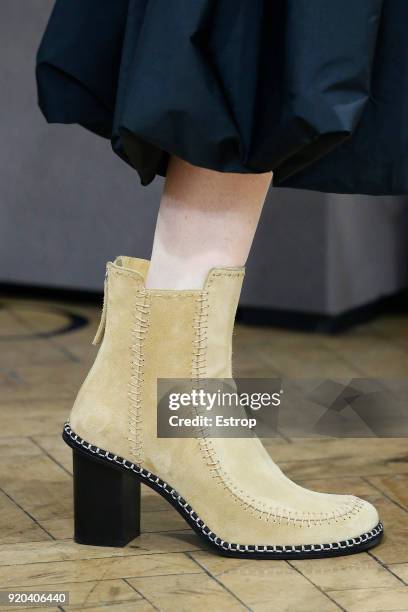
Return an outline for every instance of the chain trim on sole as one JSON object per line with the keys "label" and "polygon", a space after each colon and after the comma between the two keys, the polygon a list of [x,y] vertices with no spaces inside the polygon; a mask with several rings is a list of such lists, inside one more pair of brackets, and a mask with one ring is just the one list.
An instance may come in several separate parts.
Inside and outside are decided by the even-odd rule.
{"label": "chain trim on sole", "polygon": [[182,496],[166,482],[142,467],[122,457],[89,443],[73,431],[68,423],[65,423],[63,433],[63,438],[66,443],[73,448],[82,450],[104,461],[111,462],[114,466],[133,472],[138,479],[158,492],[178,510],[193,529],[221,554],[232,556],[260,558],[300,558],[333,556],[351,554],[365,550],[380,542],[384,529],[381,521],[372,530],[354,538],[332,543],[300,545],[246,545],[227,542],[223,540],[211,530]]}

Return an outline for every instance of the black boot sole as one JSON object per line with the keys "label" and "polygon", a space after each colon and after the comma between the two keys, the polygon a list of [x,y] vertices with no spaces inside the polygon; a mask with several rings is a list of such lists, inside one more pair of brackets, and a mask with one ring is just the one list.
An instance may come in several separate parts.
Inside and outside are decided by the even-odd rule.
{"label": "black boot sole", "polygon": [[285,546],[273,545],[246,545],[224,541],[209,528],[188,503],[168,484],[155,475],[128,460],[95,446],[84,440],[72,430],[68,423],[64,426],[63,439],[73,449],[74,469],[74,499],[75,541],[81,544],[105,546],[123,547],[140,534],[140,483],[147,485],[161,495],[177,510],[187,523],[212,550],[221,555],[229,557],[240,558],[284,560],[332,557],[354,554],[367,550],[379,544],[382,538],[384,530],[381,521],[370,531],[352,539],[332,543]]}

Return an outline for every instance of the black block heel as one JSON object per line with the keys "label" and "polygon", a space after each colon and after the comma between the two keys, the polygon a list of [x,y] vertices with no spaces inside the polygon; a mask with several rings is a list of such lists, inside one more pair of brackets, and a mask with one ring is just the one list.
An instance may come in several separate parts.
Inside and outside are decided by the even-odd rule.
{"label": "black block heel", "polygon": [[89,545],[122,547],[140,534],[140,482],[133,477],[131,473],[122,471],[108,464],[103,463],[88,456],[80,451],[73,450],[74,488],[74,505],[75,539],[77,543]]}
{"label": "black block heel", "polygon": [[380,522],[370,530],[347,540],[325,543],[284,545],[236,543],[225,541],[210,529],[189,504],[172,486],[145,468],[83,439],[71,429],[70,424],[66,422],[63,433],[63,440],[74,450],[75,536],[76,541],[83,544],[114,546],[123,546],[139,534],[140,500],[140,482],[158,493],[172,505],[199,536],[203,542],[219,554],[229,557],[245,559],[300,559],[321,558],[347,555],[365,551],[379,544],[383,536],[383,526]]}

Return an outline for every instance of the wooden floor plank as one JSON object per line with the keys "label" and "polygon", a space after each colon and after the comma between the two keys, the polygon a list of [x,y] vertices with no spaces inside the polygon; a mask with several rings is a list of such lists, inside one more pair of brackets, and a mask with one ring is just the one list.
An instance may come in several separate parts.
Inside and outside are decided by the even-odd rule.
{"label": "wooden floor plank", "polygon": [[[29,300],[6,299],[0,312],[0,569],[0,588],[70,590],[71,609],[94,611],[200,610],[311,611],[378,612],[407,609],[408,557],[408,444],[406,439],[346,439],[283,437],[265,438],[265,447],[288,475],[304,486],[319,491],[357,494],[377,505],[386,527],[385,540],[372,553],[336,559],[289,562],[255,562],[221,558],[207,551],[174,510],[150,489],[142,487],[142,535],[123,549],[80,546],[73,542],[72,473],[71,450],[61,441],[61,430],[78,389],[98,351],[90,343],[99,321],[101,306]],[[244,377],[320,378],[388,377],[406,379],[408,375],[408,317],[397,315],[381,318],[339,335],[310,334],[263,327],[237,325],[234,341],[235,373]],[[65,334],[56,333],[72,320],[72,315],[82,317],[83,324]],[[286,418],[301,418],[303,397]]]}

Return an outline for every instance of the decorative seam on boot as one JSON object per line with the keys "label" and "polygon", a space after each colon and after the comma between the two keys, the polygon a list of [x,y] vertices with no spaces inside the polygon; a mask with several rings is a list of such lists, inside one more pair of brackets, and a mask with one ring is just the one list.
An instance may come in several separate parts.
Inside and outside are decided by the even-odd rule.
{"label": "decorative seam on boot", "polygon": [[[198,427],[198,440],[203,459],[209,469],[211,476],[217,480],[220,485],[227,489],[235,503],[239,504],[242,509],[253,515],[257,515],[260,520],[280,524],[284,522],[288,525],[303,527],[309,527],[328,524],[348,520],[351,516],[360,512],[363,506],[363,502],[357,498],[352,497],[349,503],[344,503],[335,510],[323,513],[315,512],[294,511],[283,507],[270,505],[252,496],[236,485],[230,476],[222,466],[207,427]],[[200,293],[196,300],[196,311],[193,325],[195,332],[195,336],[193,340],[192,376],[192,384],[202,385],[207,373],[208,312],[209,306],[209,290]],[[207,284],[207,290],[212,285],[215,276],[226,276],[235,278],[244,276],[242,271],[221,272],[214,272]]]}
{"label": "decorative seam on boot", "polygon": [[337,509],[330,512],[314,512],[296,511],[288,509],[284,507],[272,506],[252,496],[250,496],[242,489],[236,486],[226,471],[219,464],[216,469],[216,477],[224,484],[240,507],[253,515],[257,514],[259,519],[269,522],[281,524],[283,523],[297,527],[309,527],[346,521],[354,515],[358,514],[364,506],[364,502],[358,498],[352,497],[349,503],[342,504]]}
{"label": "decorative seam on boot", "polygon": [[108,270],[111,271],[111,270],[117,275],[131,278],[135,280],[140,281],[141,279],[140,274],[136,271],[128,271],[120,268],[115,265],[111,262],[110,261],[107,265]]}
{"label": "decorative seam on boot", "polygon": [[207,283],[207,288],[209,288],[213,282],[214,281],[214,277],[220,277],[239,278],[243,278],[245,274],[244,270],[238,270],[236,271],[213,271]]}
{"label": "decorative seam on boot", "polygon": [[[202,381],[205,380],[207,369],[207,353],[208,331],[208,311],[209,307],[208,298],[208,292],[203,290],[196,296],[195,303],[195,311],[193,319],[192,361],[191,366],[191,384],[193,389],[196,385],[202,387]],[[202,454],[205,454],[205,449],[207,433],[206,428],[202,426],[197,426],[198,433],[197,438]],[[197,406],[193,406],[194,415],[199,416],[200,412]]]}
{"label": "decorative seam on boot", "polygon": [[150,303],[148,292],[144,291],[138,293],[136,299],[134,317],[134,329],[132,333],[132,341],[131,352],[132,356],[131,365],[131,375],[129,387],[129,397],[130,401],[128,419],[129,440],[132,454],[140,464],[142,463],[143,453],[142,420],[142,390],[144,382],[145,365],[144,352],[144,347],[146,335],[149,327],[149,321]]}
{"label": "decorative seam on boot", "polygon": [[205,523],[183,497],[172,487],[160,478],[149,471],[115,454],[95,446],[83,439],[71,429],[68,421],[64,426],[64,433],[77,445],[82,447],[87,451],[135,473],[147,482],[160,489],[167,495],[166,500],[169,496],[175,501],[186,516],[187,522],[191,519],[202,534],[218,547],[225,550],[252,554],[253,553],[277,553],[278,557],[284,553],[295,553],[294,557],[299,553],[307,553],[324,552],[335,550],[345,550],[360,546],[383,533],[383,525],[380,521],[373,529],[358,536],[344,540],[326,544],[280,545],[238,544],[225,541],[214,533]]}
{"label": "decorative seam on boot", "polygon": [[207,352],[208,330],[208,310],[209,306],[208,301],[208,294],[206,291],[202,291],[196,299],[196,311],[193,322],[193,326],[195,333],[193,340],[192,376],[193,381],[198,385],[203,378],[204,380],[207,370]]}
{"label": "decorative seam on boot", "polygon": [[[193,322],[194,335],[193,340],[193,350],[191,380],[193,388],[195,385],[202,386],[207,374],[207,356],[208,334],[208,321],[209,299],[208,291],[204,290],[200,294],[196,299],[196,310]],[[203,459],[206,464],[210,469],[210,474],[213,475],[212,471],[217,465],[218,460],[212,445],[212,441],[209,437],[209,429],[203,426],[197,427],[198,432],[197,439]],[[199,411],[197,407],[193,407],[194,414],[199,416]],[[211,285],[212,279],[206,285]]]}
{"label": "decorative seam on boot", "polygon": [[294,511],[283,507],[270,505],[252,496],[249,496],[247,492],[236,486],[228,473],[223,469],[217,456],[212,440],[208,438],[203,440],[205,445],[207,464],[210,468],[210,473],[219,483],[227,489],[233,498],[234,502],[238,504],[242,509],[253,515],[257,515],[260,520],[280,524],[284,523],[290,525],[301,527],[309,527],[334,523],[347,520],[360,512],[364,505],[363,501],[357,498],[352,498],[352,502],[343,504],[336,510],[329,512],[314,512]]}

